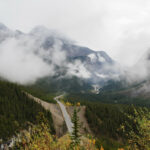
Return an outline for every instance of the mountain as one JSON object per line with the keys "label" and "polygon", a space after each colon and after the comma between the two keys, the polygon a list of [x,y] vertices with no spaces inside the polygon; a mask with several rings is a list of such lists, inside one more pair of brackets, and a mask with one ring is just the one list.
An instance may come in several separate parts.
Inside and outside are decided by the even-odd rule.
{"label": "mountain", "polygon": [[[9,47],[5,46],[11,44],[12,48],[11,53],[12,51],[12,58],[14,55],[14,60],[11,64],[15,62],[17,64],[23,64],[18,67],[15,67],[20,69],[25,68],[21,71],[26,73],[25,77],[20,73],[22,75],[18,75],[16,71],[9,73],[6,72],[7,76],[2,74],[5,71],[0,72],[1,77],[14,82],[25,83],[39,83],[39,80],[44,80],[49,81],[46,83],[54,82],[54,85],[58,83],[65,83],[68,90],[70,87],[70,83],[74,82],[71,88],[76,87],[80,84],[81,89],[86,86],[88,90],[96,87],[99,88],[109,79],[115,79],[119,76],[120,72],[115,68],[119,67],[117,63],[110,57],[109,57],[107,53],[103,51],[95,51],[86,47],[80,46],[75,43],[64,36],[54,31],[48,29],[42,26],[38,26],[33,29],[28,33],[24,33],[18,30],[14,31],[11,30],[4,25],[0,23],[0,42],[4,51]],[[8,76],[12,74],[15,76]],[[30,70],[27,68],[31,67]],[[36,60],[38,64],[36,64]],[[35,72],[35,74],[31,74]],[[38,69],[35,71],[33,70]],[[66,88],[59,88],[62,89]]]}
{"label": "mountain", "polygon": [[[149,68],[149,52],[132,68],[126,70],[125,74],[121,74],[120,66],[104,51],[96,51],[79,45],[60,34],[41,26],[35,27],[30,33],[24,33],[18,30],[12,31],[3,24],[0,24],[0,110],[0,145],[6,142],[16,133],[24,132],[17,141],[19,142],[14,149],[23,148],[28,146],[37,149],[48,148],[57,149],[56,145],[61,149],[65,148],[64,145],[70,146],[69,141],[75,141],[66,136],[59,139],[52,133],[57,133],[56,125],[60,131],[60,128],[65,129],[65,123],[61,111],[53,98],[63,93],[64,97],[60,99],[65,104],[69,113],[73,112],[74,106],[79,110],[79,119],[84,119],[92,132],[90,136],[87,132],[86,125],[83,129],[87,135],[81,135],[86,143],[88,149],[104,149],[117,149],[125,149],[129,146],[137,146],[141,149],[146,149],[145,147],[149,146],[149,128],[149,109],[145,109],[150,106],[149,96],[150,91]],[[3,79],[23,84],[23,86],[4,81]],[[84,142],[81,138],[82,147],[81,150],[85,148]],[[29,131],[23,132],[30,126]],[[72,120],[77,120],[74,116]],[[140,142],[144,140],[144,145]],[[92,143],[92,148],[88,146]],[[77,118],[77,112],[74,112]],[[81,121],[83,126],[85,122]],[[51,113],[43,108],[48,109]],[[44,104],[44,108],[40,105]],[[52,104],[43,102],[46,101]],[[118,78],[122,80],[117,80]],[[62,123],[60,124],[60,119]]]}
{"label": "mountain", "polygon": [[[49,53],[49,57],[48,55],[44,56],[44,60],[46,60],[53,63],[53,60],[50,60],[50,56],[52,51],[56,51],[60,50],[60,56],[61,58],[61,54],[65,54],[67,63],[72,63],[68,67],[65,63],[63,70],[61,65],[56,63],[57,69],[61,66],[61,70],[54,70],[57,72],[61,71],[61,73],[68,72],[65,70],[66,68],[73,69],[71,74],[72,76],[74,75],[78,77],[92,79],[90,80],[95,81],[93,80],[96,76],[96,81],[97,79],[101,80],[100,79],[104,80],[105,78],[109,78],[108,74],[117,74],[112,68],[115,63],[104,51],[96,51],[89,49],[89,48],[76,45],[71,41],[59,34],[49,30],[47,28],[43,27],[39,26],[41,27],[35,27],[30,33],[30,35],[35,36],[33,37],[37,39],[37,41],[43,40],[39,46]],[[57,57],[59,57],[58,54]]]}

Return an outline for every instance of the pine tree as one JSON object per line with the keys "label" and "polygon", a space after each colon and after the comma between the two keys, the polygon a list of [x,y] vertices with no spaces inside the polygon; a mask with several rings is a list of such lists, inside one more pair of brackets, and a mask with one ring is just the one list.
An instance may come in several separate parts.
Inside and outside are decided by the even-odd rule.
{"label": "pine tree", "polygon": [[71,144],[71,148],[76,148],[80,143],[80,137],[81,135],[79,133],[80,123],[79,122],[79,118],[77,114],[79,110],[75,109],[77,108],[75,106],[73,116],[72,116],[73,130],[71,134],[71,140],[72,140]]}

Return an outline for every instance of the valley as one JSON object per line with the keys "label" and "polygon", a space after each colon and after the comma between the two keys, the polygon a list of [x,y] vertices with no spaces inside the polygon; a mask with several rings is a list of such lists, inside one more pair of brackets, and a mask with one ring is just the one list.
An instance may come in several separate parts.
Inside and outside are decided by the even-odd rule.
{"label": "valley", "polygon": [[[57,104],[54,104],[46,102],[28,93],[26,93],[29,97],[30,98],[31,98],[43,106],[45,109],[50,111],[51,112],[54,124],[54,129],[55,127],[56,134],[58,137],[62,136],[68,131],[70,134],[72,131],[72,126],[71,118],[73,114],[74,108],[74,106],[68,106],[59,101],[63,96],[64,95],[57,96],[53,99],[57,101]],[[90,130],[89,126],[85,117],[86,106],[78,106],[79,112],[78,111],[79,121],[81,125],[80,132],[80,133],[85,134],[89,133],[92,134],[91,130]]]}
{"label": "valley", "polygon": [[[67,120],[63,119],[65,118],[63,115],[62,110],[61,110],[59,105],[58,104],[54,104],[46,102],[38,98],[33,96],[33,95],[26,93],[27,95],[35,101],[42,105],[44,108],[45,109],[51,112],[54,124],[55,132],[56,130],[56,135],[59,137],[63,135],[67,132],[67,128],[65,122]],[[56,96],[55,101],[57,98]]]}
{"label": "valley", "polygon": [[[105,87],[105,95],[89,93],[69,93],[63,95],[59,93],[60,96],[57,96],[58,94],[51,93],[47,94],[44,87],[38,88],[38,86],[27,86],[25,87],[4,81],[0,81],[0,85],[1,89],[0,92],[1,100],[0,98],[1,108],[0,122],[1,130],[0,135],[4,142],[9,140],[15,133],[11,131],[15,129],[18,133],[24,131],[28,132],[28,128],[34,126],[34,125],[40,128],[39,123],[45,122],[43,117],[45,116],[47,121],[49,118],[48,124],[50,131],[48,133],[50,137],[54,135],[59,140],[63,143],[65,139],[69,141],[69,132],[71,135],[72,129],[71,131],[72,124],[71,119],[74,113],[74,108],[76,107],[78,111],[79,122],[80,124],[79,132],[82,136],[81,139],[82,146],[86,146],[91,139],[95,141],[93,146],[91,142],[93,149],[96,147],[100,149],[101,145],[105,150],[113,149],[111,150],[117,150],[118,148],[122,148],[127,149],[128,145],[129,145],[128,140],[133,139],[141,135],[146,136],[146,139],[140,139],[139,144],[143,140],[148,143],[148,139],[149,135],[144,135],[149,132],[149,126],[147,126],[149,122],[149,107],[145,107],[127,104],[115,103],[110,99],[117,100],[112,97],[106,97],[111,93],[108,89],[109,94],[106,94],[107,91]],[[19,114],[25,118],[25,116],[30,116],[23,122],[19,122]],[[38,115],[42,111],[44,116],[40,119]],[[6,120],[11,121],[8,128]],[[10,101],[12,97],[16,97],[14,101]],[[22,104],[32,106],[26,107],[27,106],[22,107]],[[14,116],[9,115],[10,112],[13,112]],[[46,140],[40,135],[38,136],[42,138],[41,140]],[[50,97],[50,101],[48,101],[48,94]],[[142,126],[144,121],[146,126]],[[57,142],[54,144],[61,146]],[[6,114],[5,110],[9,110]],[[130,131],[134,131],[132,135]],[[45,98],[42,101],[41,97]],[[21,111],[21,113],[14,113],[17,112]],[[4,115],[7,115],[7,120]],[[120,94],[119,90],[116,92]],[[20,106],[22,109],[18,110]],[[29,120],[30,117],[34,117],[33,118]],[[46,134],[47,134],[47,129],[45,130]],[[119,99],[122,98],[118,95]],[[6,103],[6,98],[7,99],[7,106]],[[145,144],[141,146],[145,147]],[[33,94],[28,94],[31,92]],[[38,105],[38,110],[36,110]],[[134,140],[132,144],[134,145]],[[103,98],[103,101],[100,100]],[[109,101],[105,101],[108,99]],[[52,138],[53,140],[56,138]],[[43,90],[40,89],[43,88]]]}
{"label": "valley", "polygon": [[82,46],[66,37],[43,26],[37,26],[27,33],[20,31],[11,29],[0,22],[0,149],[4,150],[8,149],[13,150],[149,150],[150,146],[150,73],[149,71],[150,51],[149,49],[138,62],[132,67],[124,67],[112,58],[103,50],[99,51]]}

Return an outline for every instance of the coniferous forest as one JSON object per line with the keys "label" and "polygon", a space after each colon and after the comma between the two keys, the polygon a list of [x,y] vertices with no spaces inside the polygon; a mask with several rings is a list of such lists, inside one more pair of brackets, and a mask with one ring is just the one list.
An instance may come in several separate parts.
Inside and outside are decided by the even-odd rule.
{"label": "coniferous forest", "polygon": [[106,150],[112,149],[122,145],[130,145],[130,148],[135,149],[139,149],[143,150],[150,146],[149,137],[150,139],[150,129],[149,125],[150,121],[150,108],[148,107],[136,106],[132,104],[120,104],[104,103],[100,101],[98,101],[98,95],[96,100],[92,99],[92,96],[88,98],[88,94],[70,94],[72,95],[67,95],[65,100],[69,101],[74,104],[80,101],[81,105],[86,105],[86,110],[85,115],[87,119],[89,125],[97,140],[98,145],[102,144]]}
{"label": "coniferous forest", "polygon": [[11,137],[16,133],[23,129],[24,129],[28,127],[28,123],[30,123],[34,124],[36,120],[36,116],[37,116],[39,112],[43,112],[45,117],[48,119],[48,123],[50,127],[52,133],[54,133],[53,123],[51,114],[50,112],[45,110],[41,105],[31,99],[27,97],[18,85],[10,83],[4,81],[0,81],[0,139],[6,140],[10,137]]}

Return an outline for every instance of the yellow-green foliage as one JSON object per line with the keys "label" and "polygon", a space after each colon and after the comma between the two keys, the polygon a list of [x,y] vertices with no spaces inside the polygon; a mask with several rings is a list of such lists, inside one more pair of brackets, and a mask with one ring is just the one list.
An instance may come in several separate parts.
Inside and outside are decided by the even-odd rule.
{"label": "yellow-green foliage", "polygon": [[72,104],[70,102],[66,102],[66,106],[72,106]]}
{"label": "yellow-green foliage", "polygon": [[[45,124],[43,122],[41,125],[33,126],[30,132],[32,133],[27,132],[27,131],[22,134],[21,138],[21,142],[18,141],[15,146],[14,149],[21,150],[70,150],[70,142],[71,144],[70,136],[67,134],[60,138],[59,139],[54,136],[50,134],[49,130]],[[87,138],[83,137],[80,145],[75,148],[72,149],[75,150],[96,150],[95,145],[95,140],[88,140]]]}
{"label": "yellow-green foliage", "polygon": [[129,144],[132,149],[143,150],[149,150],[150,148],[150,114],[148,110],[147,109],[147,113],[143,112],[142,110],[139,112],[136,111],[136,108],[134,111],[134,117],[132,116],[128,116],[132,119],[134,119],[134,122],[139,125],[138,126],[136,131],[131,130],[128,135],[129,137]]}
{"label": "yellow-green foliage", "polygon": [[[36,126],[32,126],[29,130],[30,131],[25,131],[21,133],[21,135],[15,145],[14,150],[51,150],[71,150],[71,149],[70,145],[71,141],[69,134],[67,134],[60,138],[59,139],[53,135],[50,134],[50,131],[48,126],[47,125],[46,120],[41,113],[37,118],[38,119],[38,123]],[[80,145],[72,149],[73,150],[96,150],[95,145],[95,140],[88,140],[87,138],[83,137],[82,138]]]}
{"label": "yellow-green foliage", "polygon": [[[51,134],[49,134],[49,131],[48,126],[43,123],[40,124],[32,127],[31,127],[30,131],[25,131],[20,134],[22,134],[20,138],[18,142],[16,142],[15,148],[13,149],[28,150],[37,150],[46,149],[48,150],[48,146],[50,150],[51,144],[52,146],[54,142],[53,139],[53,138]],[[20,141],[21,139],[21,142],[19,142]]]}
{"label": "yellow-green foliage", "polygon": [[130,124],[127,122],[126,122],[120,126],[120,129],[125,133],[126,133],[128,140],[129,149],[141,150],[149,150],[150,148],[150,113],[148,109],[144,108],[144,112],[142,109],[140,109],[137,111],[133,106],[133,110],[134,110],[132,115],[127,115],[129,121],[132,121],[134,124],[134,128],[132,128]]}
{"label": "yellow-green foliage", "polygon": [[80,106],[80,102],[77,102],[76,106]]}

